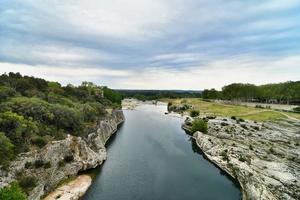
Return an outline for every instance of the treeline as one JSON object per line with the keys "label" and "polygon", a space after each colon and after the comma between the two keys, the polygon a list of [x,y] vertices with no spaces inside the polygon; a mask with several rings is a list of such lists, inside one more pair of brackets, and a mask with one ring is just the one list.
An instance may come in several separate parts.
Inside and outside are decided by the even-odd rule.
{"label": "treeline", "polygon": [[255,102],[270,103],[293,104],[300,104],[300,81],[294,82],[290,81],[288,82],[262,85],[258,86],[251,84],[234,83],[223,87],[221,91],[218,91],[214,89],[207,89],[202,92],[202,98],[207,99],[216,99],[231,100],[246,101]]}
{"label": "treeline", "polygon": [[101,87],[89,82],[84,82],[78,87],[72,85],[62,86],[56,82],[50,82],[39,78],[24,76],[18,73],[9,73],[0,76],[0,166],[5,167],[11,159],[13,159],[17,154],[30,150],[32,146],[43,147],[49,141],[56,139],[62,139],[68,134],[84,136],[85,130],[93,127],[100,118],[106,115],[106,108],[115,108],[120,107],[122,96],[117,92],[106,87]]}
{"label": "treeline", "polygon": [[198,98],[201,96],[201,92],[199,91],[193,91],[175,90],[118,90],[122,95],[123,98],[134,98],[142,101],[151,100],[156,100],[164,98],[174,98],[172,99],[179,98]]}

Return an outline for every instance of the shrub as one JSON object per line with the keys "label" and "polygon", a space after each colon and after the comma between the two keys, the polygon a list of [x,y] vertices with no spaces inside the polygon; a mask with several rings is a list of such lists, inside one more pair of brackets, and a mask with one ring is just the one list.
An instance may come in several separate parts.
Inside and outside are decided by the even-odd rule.
{"label": "shrub", "polygon": [[232,116],[231,119],[235,120],[238,119],[234,116]]}
{"label": "shrub", "polygon": [[37,136],[33,138],[32,141],[33,144],[41,148],[45,146],[47,144],[47,140],[44,138],[40,136]]}
{"label": "shrub", "polygon": [[253,150],[253,147],[250,143],[249,148],[251,150]]}
{"label": "shrub", "polygon": [[47,169],[51,167],[51,162],[49,161],[44,164],[44,168]]}
{"label": "shrub", "polygon": [[5,167],[8,165],[9,160],[11,160],[12,159],[14,155],[14,150],[13,152],[14,146],[9,139],[9,138],[6,137],[4,133],[0,132],[0,165],[1,165]]}
{"label": "shrub", "polygon": [[24,167],[27,169],[31,168],[32,167],[32,163],[30,162],[26,162]]}
{"label": "shrub", "polygon": [[296,112],[300,112],[300,106],[293,108],[293,111]]}
{"label": "shrub", "polygon": [[10,97],[12,97],[16,95],[16,91],[13,89],[9,87],[4,86],[0,86],[0,102],[5,100],[9,98]]}
{"label": "shrub", "polygon": [[245,162],[246,161],[246,157],[245,159],[244,157],[240,155],[238,160],[242,162]]}
{"label": "shrub", "polygon": [[197,110],[191,110],[190,115],[191,117],[195,117],[199,116],[199,113],[201,113]]}
{"label": "shrub", "polygon": [[19,185],[26,191],[31,191],[36,185],[36,178],[31,176],[25,176],[24,178],[23,176],[19,182]]}
{"label": "shrub", "polygon": [[65,164],[64,160],[61,160],[58,162],[58,166],[61,167],[65,166]]}
{"label": "shrub", "polygon": [[197,131],[200,131],[204,133],[207,133],[207,122],[205,120],[201,119],[196,119],[192,122],[192,126],[191,129],[193,133]]}
{"label": "shrub", "polygon": [[245,122],[245,120],[241,118],[240,119],[239,117],[238,122]]}
{"label": "shrub", "polygon": [[25,194],[17,183],[11,183],[10,185],[1,189],[0,190],[0,199],[3,200],[26,200],[26,194]]}
{"label": "shrub", "polygon": [[72,155],[68,155],[64,157],[64,161],[68,163],[68,162],[72,162],[74,160],[74,156]]}
{"label": "shrub", "polygon": [[51,106],[51,112],[53,113],[54,117],[54,125],[55,123],[58,128],[66,129],[64,130],[70,131],[74,133],[79,131],[82,123],[82,120],[81,115],[79,111],[73,108],[69,108],[69,107],[57,104]]}
{"label": "shrub", "polygon": [[44,166],[44,161],[42,160],[36,160],[34,163],[35,168],[40,168]]}

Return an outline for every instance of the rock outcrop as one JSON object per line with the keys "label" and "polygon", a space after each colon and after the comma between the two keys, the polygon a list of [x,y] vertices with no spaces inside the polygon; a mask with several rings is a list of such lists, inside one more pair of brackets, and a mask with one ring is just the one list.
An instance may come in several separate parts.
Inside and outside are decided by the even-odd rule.
{"label": "rock outcrop", "polygon": [[[284,121],[276,123],[258,123],[250,121],[243,122],[227,118],[217,118],[208,120],[208,133],[195,132],[193,136],[196,142],[208,159],[239,181],[243,191],[243,199],[266,200],[300,199],[300,149],[299,145],[300,141],[300,127],[298,122],[290,122]],[[192,120],[190,117],[182,127],[188,131]]]}
{"label": "rock outcrop", "polygon": [[106,158],[106,153],[105,144],[112,134],[114,134],[117,130],[118,125],[124,121],[124,116],[122,110],[116,110],[111,112],[104,120],[99,121],[95,129],[88,133],[84,137],[80,137],[68,135],[68,137],[62,140],[51,142],[41,149],[21,154],[16,160],[11,163],[8,172],[0,171],[0,187],[3,187],[13,181],[18,180],[23,177],[33,177],[36,183],[34,188],[29,193],[28,199],[33,200],[37,200],[54,189],[61,181],[69,177],[77,175],[81,171],[97,167],[103,163]]}

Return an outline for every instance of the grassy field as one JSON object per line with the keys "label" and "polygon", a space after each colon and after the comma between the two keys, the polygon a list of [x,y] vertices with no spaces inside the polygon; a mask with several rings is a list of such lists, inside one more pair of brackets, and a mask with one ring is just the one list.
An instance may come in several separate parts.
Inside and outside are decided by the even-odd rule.
{"label": "grassy field", "polygon": [[264,109],[251,107],[232,105],[223,104],[205,101],[195,98],[186,98],[184,99],[164,99],[161,101],[168,102],[172,102],[172,104],[177,105],[183,103],[185,103],[193,105],[194,109],[200,111],[200,114],[207,115],[225,116],[229,117],[233,116],[245,119],[256,121],[273,121],[287,119],[290,117],[300,119],[300,114],[287,112],[281,112],[268,109]]}

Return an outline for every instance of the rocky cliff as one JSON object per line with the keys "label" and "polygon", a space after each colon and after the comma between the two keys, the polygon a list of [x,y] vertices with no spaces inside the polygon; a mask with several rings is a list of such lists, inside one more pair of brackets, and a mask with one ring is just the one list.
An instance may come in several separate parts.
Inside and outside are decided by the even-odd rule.
{"label": "rocky cliff", "polygon": [[44,195],[52,190],[63,180],[69,177],[77,175],[81,171],[96,167],[102,164],[106,157],[106,153],[105,144],[112,134],[114,134],[117,130],[118,125],[124,121],[124,117],[123,112],[119,110],[116,110],[111,112],[104,120],[99,121],[95,129],[87,133],[85,137],[79,137],[68,135],[68,137],[62,140],[57,141],[53,141],[41,149],[21,154],[16,160],[11,163],[8,172],[0,171],[0,187],[3,187],[13,181],[28,177],[35,180],[35,184],[33,188],[29,193],[28,199],[33,200],[39,199]]}
{"label": "rocky cliff", "polygon": [[[243,191],[243,199],[264,200],[278,200],[289,199],[293,200],[300,199],[300,149],[299,145],[300,141],[300,126],[299,122],[289,122],[285,121],[274,123],[260,123],[249,121],[240,122],[240,121],[227,118],[217,118],[208,120],[208,133],[195,132],[193,136],[196,142],[208,159],[239,181]],[[182,127],[189,131],[189,127],[193,120],[192,118],[187,118],[186,122]]]}

